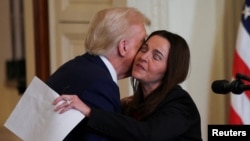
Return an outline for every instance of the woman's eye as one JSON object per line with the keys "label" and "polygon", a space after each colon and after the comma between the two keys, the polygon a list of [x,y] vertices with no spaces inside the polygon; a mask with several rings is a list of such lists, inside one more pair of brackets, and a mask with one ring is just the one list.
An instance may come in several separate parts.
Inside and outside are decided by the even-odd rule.
{"label": "woman's eye", "polygon": [[147,50],[147,46],[145,45],[143,45],[140,49],[141,52],[146,52]]}
{"label": "woman's eye", "polygon": [[157,55],[153,55],[153,58],[156,60],[161,60],[161,56],[156,54]]}

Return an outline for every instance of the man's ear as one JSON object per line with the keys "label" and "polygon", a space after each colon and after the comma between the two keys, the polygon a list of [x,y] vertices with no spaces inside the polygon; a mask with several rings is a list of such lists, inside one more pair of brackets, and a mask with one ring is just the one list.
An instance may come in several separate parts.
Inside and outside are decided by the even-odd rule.
{"label": "man's ear", "polygon": [[124,39],[120,40],[120,41],[118,45],[118,52],[120,56],[125,56],[127,54],[128,50],[128,44],[127,43],[128,41]]}

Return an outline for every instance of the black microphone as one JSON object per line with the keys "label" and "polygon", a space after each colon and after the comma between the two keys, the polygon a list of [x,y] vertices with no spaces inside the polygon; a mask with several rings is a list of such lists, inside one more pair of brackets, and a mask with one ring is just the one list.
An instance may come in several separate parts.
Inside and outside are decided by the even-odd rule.
{"label": "black microphone", "polygon": [[230,83],[229,81],[225,80],[217,80],[212,83],[212,88],[213,92],[221,94],[226,94],[230,92],[234,93],[235,94],[240,94],[244,92],[242,91],[249,90],[250,90],[250,85],[244,85],[242,81],[238,80],[235,80]]}

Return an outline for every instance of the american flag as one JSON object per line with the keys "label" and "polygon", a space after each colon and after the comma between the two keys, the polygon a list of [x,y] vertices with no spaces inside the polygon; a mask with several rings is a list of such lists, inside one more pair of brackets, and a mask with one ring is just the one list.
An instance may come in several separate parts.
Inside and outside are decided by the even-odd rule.
{"label": "american flag", "polygon": [[[250,76],[250,0],[245,0],[244,7],[243,5],[241,19],[239,26],[237,37],[236,46],[234,54],[233,71],[232,77],[235,79],[236,73],[240,73],[246,75],[246,76]],[[250,91],[244,91],[242,94],[238,95],[232,94],[230,98],[230,103],[229,120],[229,124],[240,124],[244,125],[246,124],[250,124]],[[250,82],[244,80],[244,84],[250,84]]]}

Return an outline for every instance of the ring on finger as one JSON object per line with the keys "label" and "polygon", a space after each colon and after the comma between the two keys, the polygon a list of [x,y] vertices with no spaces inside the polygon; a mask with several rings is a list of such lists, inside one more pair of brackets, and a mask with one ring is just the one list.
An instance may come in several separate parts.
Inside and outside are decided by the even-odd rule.
{"label": "ring on finger", "polygon": [[66,102],[69,106],[71,104],[70,100],[66,100]]}

